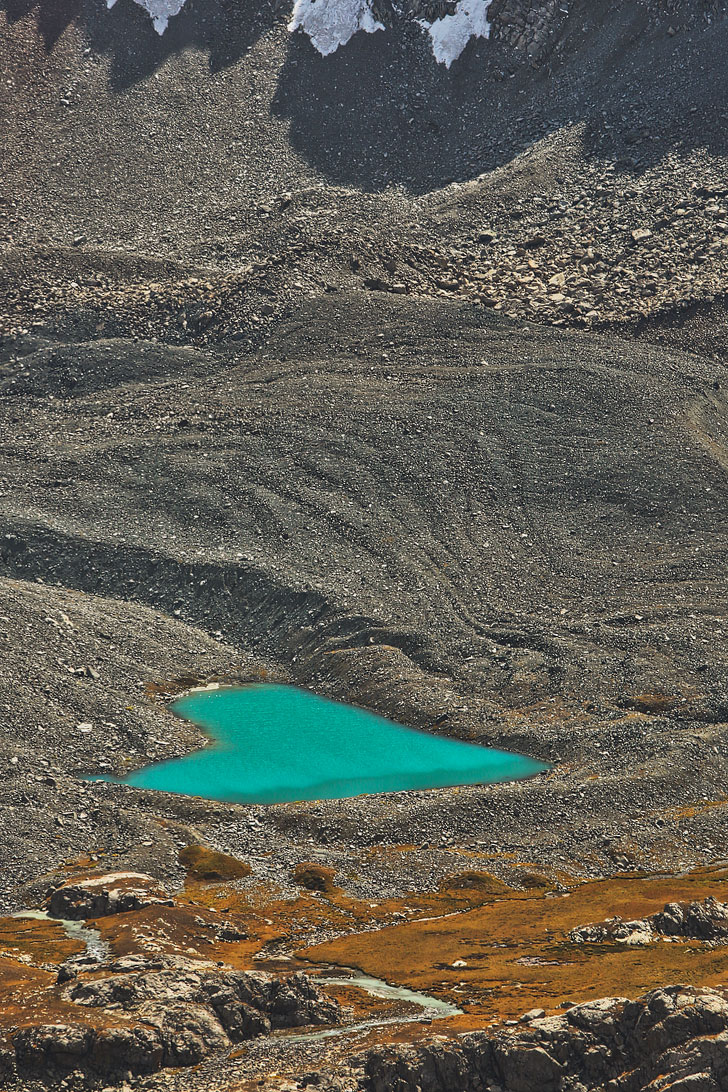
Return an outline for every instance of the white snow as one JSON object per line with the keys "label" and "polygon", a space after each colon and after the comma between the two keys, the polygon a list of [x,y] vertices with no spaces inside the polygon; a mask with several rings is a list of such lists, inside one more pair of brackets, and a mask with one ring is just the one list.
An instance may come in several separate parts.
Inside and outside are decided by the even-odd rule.
{"label": "white snow", "polygon": [[[370,0],[296,0],[288,31],[300,30],[307,34],[316,50],[325,57],[347,43],[359,30],[370,34],[386,28],[375,18]],[[433,53],[437,62],[446,64],[447,69],[459,57],[472,37],[489,38],[490,30],[487,14],[492,0],[459,0],[455,13],[433,21],[418,20],[419,25],[430,34]],[[187,0],[134,0],[149,13],[158,34],[162,35],[167,28],[169,20],[181,10]],[[109,10],[118,0],[106,0]]]}
{"label": "white snow", "polygon": [[461,55],[471,37],[488,38],[490,34],[490,24],[486,16],[492,0],[460,0],[454,15],[447,15],[430,23],[425,20],[418,20],[419,24],[429,33],[432,41],[432,50],[437,62],[446,64],[447,69]]}
{"label": "white snow", "polygon": [[359,29],[371,34],[385,27],[375,19],[371,6],[370,0],[296,0],[292,18],[288,28],[291,32],[299,29],[305,32],[318,52],[325,56],[334,52],[342,45],[346,44]]}
{"label": "white snow", "polygon": [[[167,28],[169,18],[177,14],[185,4],[186,0],[134,0],[137,4],[145,9],[152,18],[154,27],[158,34],[162,35]],[[107,8],[111,9],[117,0],[107,0]]]}

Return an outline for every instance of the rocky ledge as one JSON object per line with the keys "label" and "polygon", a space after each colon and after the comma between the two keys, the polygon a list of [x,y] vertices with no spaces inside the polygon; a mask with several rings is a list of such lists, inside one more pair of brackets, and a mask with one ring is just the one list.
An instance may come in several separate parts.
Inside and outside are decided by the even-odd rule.
{"label": "rocky ledge", "polygon": [[717,943],[728,943],[728,905],[710,897],[700,902],[667,904],[661,912],[642,919],[626,921],[617,916],[601,923],[577,928],[568,933],[573,943],[600,943],[616,941],[631,945],[645,945],[662,938],[685,938]]}
{"label": "rocky ledge", "polygon": [[722,991],[674,986],[652,992],[637,1001],[611,997],[574,1006],[562,1015],[535,1019],[495,1034],[469,1033],[454,1041],[440,1040],[421,1047],[377,1049],[356,1062],[349,1074],[326,1081],[311,1073],[301,1082],[330,1090],[358,1087],[369,1092],[486,1092],[583,1092],[596,1089],[612,1092],[655,1092],[669,1087],[670,1092],[717,1092],[728,1087],[728,1000]]}
{"label": "rocky ledge", "polygon": [[338,1003],[321,994],[310,978],[300,972],[284,979],[257,972],[240,972],[217,964],[174,956],[151,957],[133,955],[101,963],[75,960],[61,967],[51,1003],[66,1014],[78,1005],[80,1016],[76,1019],[36,1024],[16,1030],[4,1055],[6,1076],[41,1077],[53,1083],[70,1070],[112,1077],[156,1072],[164,1067],[192,1065],[235,1044],[281,1029],[308,1025],[339,1024],[341,1015]]}
{"label": "rocky ledge", "polygon": [[[540,59],[546,50],[549,40],[555,29],[568,15],[565,5],[558,0],[492,0],[486,9],[492,37],[513,47],[518,53],[525,54],[531,59]],[[372,0],[372,11],[376,20],[386,26],[399,14],[430,22],[457,14],[465,5],[458,4],[458,0],[407,0],[395,3],[390,0]]]}
{"label": "rocky ledge", "polygon": [[174,905],[165,889],[152,876],[134,872],[118,872],[82,879],[66,881],[51,892],[48,901],[48,909],[51,917],[69,920],[81,920],[137,910],[154,904]]}

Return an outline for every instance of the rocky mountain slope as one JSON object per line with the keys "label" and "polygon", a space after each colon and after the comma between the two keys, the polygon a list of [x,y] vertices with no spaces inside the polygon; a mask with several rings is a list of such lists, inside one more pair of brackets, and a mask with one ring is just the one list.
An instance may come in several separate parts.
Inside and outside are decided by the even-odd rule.
{"label": "rocky mountain slope", "polygon": [[[54,920],[0,918],[0,1044],[7,1083],[228,1089],[277,1082],[364,1089],[709,1088],[725,1084],[723,948],[685,931],[641,964],[611,927],[592,944],[593,922],[652,923],[668,903],[725,902],[726,663],[728,174],[725,145],[727,16],[722,3],[492,1],[489,38],[473,38],[448,68],[417,21],[454,17],[456,5],[379,4],[371,10],[386,30],[359,34],[325,57],[291,24],[292,5],[186,0],[160,36],[138,2],[0,0],[2,171],[0,206],[0,746],[2,912],[49,908]],[[421,728],[526,752],[554,766],[531,782],[268,807],[231,806],[84,780],[186,752],[205,741],[197,728],[172,716],[166,699],[196,683],[268,679],[299,684]],[[389,938],[410,969],[389,958],[395,987],[413,986],[460,1009],[433,1027],[403,1002],[372,998],[361,986],[304,984],[300,969],[325,979],[323,948],[336,945],[336,964],[382,976]],[[58,923],[62,893],[109,873],[143,873],[157,884],[152,901],[84,903],[77,913],[107,946],[101,963],[87,965],[79,936]],[[323,1038],[296,1039],[261,1003],[254,1039],[238,1032],[251,974],[298,1000]],[[508,907],[515,923],[481,963],[471,953]],[[616,978],[624,963],[625,999],[607,999],[589,945]],[[138,1066],[116,1064],[141,1027]],[[188,862],[214,850],[215,866],[197,873]],[[535,1004],[549,1015],[504,1026]]]}

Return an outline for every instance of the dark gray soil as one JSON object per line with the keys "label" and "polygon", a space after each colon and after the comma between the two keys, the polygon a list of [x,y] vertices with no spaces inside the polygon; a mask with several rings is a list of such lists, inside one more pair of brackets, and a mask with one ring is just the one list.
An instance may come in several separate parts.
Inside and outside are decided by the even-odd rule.
{"label": "dark gray soil", "polygon": [[[469,306],[342,293],[302,306],[297,316],[275,325],[262,351],[160,350],[159,344],[98,342],[39,348],[23,357],[0,408],[5,436],[2,559],[5,586],[7,808],[60,793],[67,821],[59,832],[49,807],[19,841],[8,897],[64,853],[109,844],[117,811],[152,831],[161,812],[198,825],[221,848],[244,855],[277,830],[285,842],[323,841],[332,864],[345,865],[351,847],[382,843],[477,844],[490,851],[524,851],[541,863],[581,870],[654,862],[677,868],[718,855],[722,812],[702,812],[680,832],[664,823],[669,809],[721,798],[725,782],[725,661],[726,473],[725,396],[712,362],[660,348],[519,324]],[[255,678],[261,665],[289,679],[422,727],[523,751],[555,763],[553,772],[524,785],[258,809],[262,827],[250,830],[245,810],[66,779],[101,769],[117,773],[192,745],[196,731],[142,695],[146,684],[167,679]],[[120,826],[129,865],[149,871],[147,856]],[[137,357],[141,379],[127,378]]]}

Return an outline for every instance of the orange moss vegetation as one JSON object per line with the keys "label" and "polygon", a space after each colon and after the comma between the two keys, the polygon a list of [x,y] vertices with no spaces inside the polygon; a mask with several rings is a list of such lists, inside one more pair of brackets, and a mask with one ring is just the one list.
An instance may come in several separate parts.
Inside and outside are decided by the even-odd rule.
{"label": "orange moss vegetation", "polygon": [[201,907],[192,905],[176,905],[172,906],[152,905],[139,910],[95,919],[92,923],[115,955],[120,956],[139,953],[154,954],[180,954],[191,958],[210,959],[223,958],[212,952],[217,944],[216,927],[228,920],[226,916],[213,914]]}
{"label": "orange moss vegetation", "polygon": [[680,698],[676,696],[658,692],[627,696],[622,703],[627,707],[646,714],[658,714],[670,711],[678,704]]}
{"label": "orange moss vegetation", "polygon": [[61,1001],[54,992],[56,981],[55,966],[84,949],[83,943],[68,939],[59,923],[42,920],[15,918],[0,918],[0,1041],[5,1040],[10,1029],[29,1025],[35,1022],[55,1022],[71,1018],[69,1005]]}
{"label": "orange moss vegetation", "polygon": [[301,954],[306,960],[355,966],[372,975],[442,997],[468,1009],[468,1018],[459,1020],[466,1027],[489,1018],[515,1017],[536,1004],[554,1010],[564,1001],[578,1002],[605,995],[636,996],[650,988],[675,982],[714,985],[728,982],[728,947],[709,948],[695,941],[659,942],[642,949],[616,944],[587,946],[570,943],[567,933],[574,927],[618,915],[626,919],[643,917],[662,908],[667,901],[701,899],[709,895],[728,899],[728,870],[700,870],[680,878],[627,876],[582,884],[564,894],[540,891],[511,892],[507,897],[495,897],[484,906],[438,920],[410,922],[361,935],[352,935],[306,949]]}
{"label": "orange moss vegetation", "polygon": [[[491,901],[495,895],[513,894],[512,889],[487,872],[471,869],[446,877],[438,891],[408,894],[400,898],[366,901],[353,898],[334,883],[335,870],[309,862],[302,862],[292,872],[302,889],[295,898],[283,897],[282,891],[260,883],[239,891],[227,885],[190,885],[178,901],[185,901],[190,914],[185,920],[194,922],[202,907],[219,914],[217,922],[227,919],[247,933],[245,941],[220,943],[213,949],[203,945],[208,958],[219,958],[241,968],[255,965],[254,956],[265,956],[266,949],[299,947],[322,929],[347,935],[375,925],[385,926],[401,920],[462,912]],[[166,908],[151,908],[163,923],[171,917]],[[529,871],[519,869],[518,880],[528,879]],[[100,923],[108,940],[107,926]],[[115,952],[119,942],[112,941]],[[137,915],[125,915],[130,921]]]}
{"label": "orange moss vegetation", "polygon": [[233,673],[221,675],[213,675],[204,677],[200,675],[182,675],[167,679],[160,679],[148,682],[145,686],[145,695],[150,698],[168,698],[176,696],[194,688],[207,686],[212,683],[218,683],[222,685],[244,685],[255,682],[266,681],[269,677],[269,671],[263,667],[251,670],[242,668],[239,674]]}
{"label": "orange moss vegetation", "polygon": [[0,1003],[3,1009],[4,1023],[7,1005],[18,1004],[31,998],[34,993],[47,987],[55,982],[55,974],[46,970],[20,963],[16,960],[0,955]]}
{"label": "orange moss vegetation", "polygon": [[109,1027],[110,1019],[103,1011],[86,1009],[80,1014],[77,1006],[70,1002],[64,1001],[56,984],[56,973],[0,955],[0,1043],[7,1047],[14,1031],[21,1028],[46,1023],[72,1023],[80,1021],[98,1027]]}
{"label": "orange moss vegetation", "polygon": [[45,1020],[46,1009],[43,1005],[47,992],[55,982],[55,974],[45,970],[19,962],[15,959],[0,955],[0,1042],[6,1041],[9,1029],[33,1022],[33,1013],[43,1011]]}
{"label": "orange moss vegetation", "polygon": [[667,813],[667,817],[679,820],[682,819],[693,818],[698,815],[716,809],[724,808],[728,803],[728,798],[722,798],[714,801],[701,801],[695,804],[679,808],[670,813]]}
{"label": "orange moss vegetation", "polygon": [[204,685],[202,679],[198,676],[186,675],[188,676],[180,676],[166,680],[160,680],[148,682],[145,687],[145,695],[150,698],[159,697],[171,697],[197,686]]}
{"label": "orange moss vegetation", "polygon": [[469,870],[446,877],[440,885],[439,891],[455,895],[465,892],[484,897],[509,893],[511,889],[502,881],[488,872]]}
{"label": "orange moss vegetation", "polygon": [[523,888],[528,890],[550,888],[554,888],[554,882],[546,874],[525,866],[519,868],[515,875],[518,882]]}
{"label": "orange moss vegetation", "polygon": [[[260,886],[241,892],[224,885],[196,885],[187,889],[175,906],[150,906],[138,911],[96,919],[93,923],[114,954],[151,953],[181,954],[191,958],[223,961],[239,969],[250,969],[258,966],[255,956],[269,945],[291,948],[308,936],[312,938],[322,929],[349,932],[359,927],[363,920],[333,905],[321,895],[308,892],[295,899],[282,899],[275,890]],[[218,933],[229,928],[242,934],[238,940],[218,940]]]}
{"label": "orange moss vegetation", "polygon": [[[278,889],[258,884],[239,891],[227,884],[192,883],[175,906],[153,905],[142,910],[98,919],[94,923],[115,954],[173,952],[207,960],[220,960],[239,969],[295,970],[300,961],[284,961],[278,967],[264,953],[298,948],[301,962],[357,967],[374,976],[450,1000],[465,1010],[462,1016],[438,1023],[437,1034],[450,1034],[520,1014],[537,1005],[555,1011],[563,1001],[576,1002],[610,994],[636,996],[653,987],[678,982],[712,986],[728,982],[728,946],[711,948],[696,941],[661,941],[637,949],[618,944],[574,945],[568,938],[569,929],[618,915],[625,919],[644,917],[662,908],[667,901],[688,901],[712,895],[728,901],[728,869],[701,869],[681,877],[632,875],[581,883],[562,893],[541,886],[515,892],[486,872],[472,869],[447,877],[436,892],[376,902],[355,900],[334,884],[334,871],[305,861],[295,869],[302,891],[292,899]],[[81,947],[67,938],[55,922],[0,918],[0,948],[13,955],[0,954],[0,1006],[6,1026],[68,1019],[70,1015],[55,986],[55,976],[34,963],[59,963]],[[385,1004],[344,983],[327,987],[360,1016],[385,1011]],[[417,1024],[375,1033],[377,1038],[412,1040],[419,1035]],[[306,947],[324,930],[340,934],[339,939]]]}
{"label": "orange moss vegetation", "polygon": [[508,725],[515,727],[524,722],[531,724],[535,723],[544,724],[556,721],[563,724],[573,718],[582,718],[590,711],[591,702],[583,703],[575,701],[568,701],[561,696],[541,699],[522,705],[513,705],[509,708],[503,708],[502,715]]}
{"label": "orange moss vegetation", "polygon": [[78,858],[65,861],[55,872],[65,875],[71,874],[75,878],[87,878],[101,870],[108,871],[107,862],[101,861],[97,858],[105,857],[105,850],[101,849],[97,849],[91,855],[85,854]]}
{"label": "orange moss vegetation", "polygon": [[58,964],[83,950],[84,946],[81,941],[70,939],[58,922],[38,919],[5,917],[0,919],[0,954],[25,962],[36,964]]}
{"label": "orange moss vegetation", "polygon": [[[389,998],[376,997],[342,979],[341,982],[326,981],[321,987],[326,994],[337,999],[342,1007],[350,1010],[356,1020],[364,1020],[397,1016],[407,1017],[421,1012],[421,1008],[413,1003]],[[311,968],[305,964],[296,964],[295,969],[301,969],[310,974]]]}
{"label": "orange moss vegetation", "polygon": [[179,852],[179,862],[186,870],[188,881],[200,883],[217,883],[247,877],[252,871],[250,865],[230,855],[210,849],[202,845],[189,845]]}
{"label": "orange moss vegetation", "polygon": [[[489,900],[496,893],[511,890],[486,872],[470,871],[450,877],[439,891],[374,902],[354,899],[334,884],[335,870],[304,861],[293,870],[302,889],[295,898],[285,897],[280,888],[256,883],[240,890],[227,884],[189,884],[174,907],[156,906],[132,913],[99,919],[94,924],[117,955],[135,952],[178,951],[191,957],[222,960],[242,970],[258,966],[268,950],[290,949],[315,939],[322,929],[347,935],[373,925],[386,925],[405,917],[428,916],[465,910]],[[216,931],[226,922],[247,935],[242,940],[216,941]]]}

